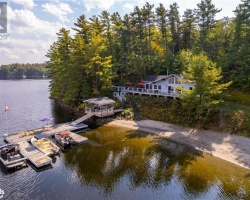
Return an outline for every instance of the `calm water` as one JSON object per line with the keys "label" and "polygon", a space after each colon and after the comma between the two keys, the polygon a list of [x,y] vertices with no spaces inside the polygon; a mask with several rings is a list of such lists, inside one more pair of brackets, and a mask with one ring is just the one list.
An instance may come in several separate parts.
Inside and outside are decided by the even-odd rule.
{"label": "calm water", "polygon": [[[53,163],[51,168],[38,172],[30,166],[21,170],[10,172],[6,172],[0,164],[0,189],[5,190],[4,199],[73,199],[172,199],[250,199],[250,171],[229,163],[194,150],[179,144],[171,142],[153,135],[127,129],[104,126],[81,134],[89,138],[89,142],[62,153],[53,159]],[[53,107],[53,102],[49,101],[48,80],[23,80],[19,81],[0,81],[0,107],[2,111],[0,115],[0,137],[6,132],[6,118],[3,105],[8,104],[10,110],[7,115],[10,134],[11,133],[44,125],[39,120],[44,117],[54,117],[57,124],[75,118]]]}

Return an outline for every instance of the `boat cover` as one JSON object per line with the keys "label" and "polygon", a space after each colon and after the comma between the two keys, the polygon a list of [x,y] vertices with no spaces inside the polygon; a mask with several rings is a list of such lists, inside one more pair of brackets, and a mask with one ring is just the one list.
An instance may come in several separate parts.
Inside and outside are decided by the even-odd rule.
{"label": "boat cover", "polygon": [[43,138],[47,138],[52,136],[55,134],[51,133],[53,134],[49,134],[41,133],[42,134],[37,134],[33,137],[36,138],[38,140]]}
{"label": "boat cover", "polygon": [[61,132],[56,135],[58,135],[63,136],[61,137],[69,135],[71,133],[67,131],[64,132]]}

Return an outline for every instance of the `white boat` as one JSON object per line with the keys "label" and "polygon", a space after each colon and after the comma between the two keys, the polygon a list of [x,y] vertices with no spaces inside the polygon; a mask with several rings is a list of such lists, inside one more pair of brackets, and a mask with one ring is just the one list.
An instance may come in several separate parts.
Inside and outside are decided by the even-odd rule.
{"label": "white boat", "polygon": [[38,149],[42,152],[49,156],[52,156],[58,154],[60,150],[60,148],[53,143],[50,139],[50,135],[49,134],[45,134],[41,133],[34,136],[31,140],[32,145]]}
{"label": "white boat", "polygon": [[21,154],[20,149],[20,148],[19,144],[14,143],[10,143],[8,144],[7,144],[0,146],[0,159],[3,164],[4,164],[7,169],[19,167],[24,166],[26,166],[26,162],[27,158]]}

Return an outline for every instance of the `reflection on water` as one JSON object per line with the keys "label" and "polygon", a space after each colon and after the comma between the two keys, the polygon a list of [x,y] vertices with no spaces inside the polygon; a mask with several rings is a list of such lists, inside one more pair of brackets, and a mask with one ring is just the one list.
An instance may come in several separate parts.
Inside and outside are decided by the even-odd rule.
{"label": "reflection on water", "polygon": [[89,138],[89,142],[72,148],[60,153],[60,156],[55,157],[51,168],[44,171],[38,172],[29,167],[9,173],[1,170],[0,188],[4,190],[6,194],[6,199],[43,199],[250,199],[250,171],[239,167],[206,154],[203,154],[193,149],[167,140],[154,135],[138,131],[132,131],[127,129],[108,126],[104,126],[81,134],[82,135]]}
{"label": "reflection on water", "polygon": [[[7,172],[0,163],[0,189],[5,190],[4,199],[79,199],[180,199],[250,199],[250,171],[200,152],[156,136],[138,131],[132,131],[127,129],[108,126],[104,126],[80,134],[90,139],[87,143],[66,150],[54,158],[51,168],[36,171],[29,166],[21,170]],[[0,81],[0,108],[4,109],[6,103],[10,110],[8,116],[10,124],[9,130],[11,133],[23,130],[42,126],[41,118],[51,116],[55,118],[55,123],[62,123],[76,118],[54,106],[53,101],[49,100],[48,80],[23,80],[21,81]],[[0,116],[0,145],[2,141],[1,136],[6,132],[5,116],[3,112]]]}
{"label": "reflection on water", "polygon": [[126,191],[135,195],[140,195],[139,199],[150,199],[154,198],[161,199],[169,198],[174,199],[186,198],[197,199],[225,199],[250,197],[250,180],[246,177],[249,171],[238,167],[232,164],[183,146],[152,135],[136,131],[131,131],[121,128],[116,128],[105,126],[83,134],[93,141],[86,145],[65,153],[66,166],[70,169],[74,168],[76,174],[82,185],[98,188],[103,192],[104,196],[118,198],[124,197],[116,191]]}

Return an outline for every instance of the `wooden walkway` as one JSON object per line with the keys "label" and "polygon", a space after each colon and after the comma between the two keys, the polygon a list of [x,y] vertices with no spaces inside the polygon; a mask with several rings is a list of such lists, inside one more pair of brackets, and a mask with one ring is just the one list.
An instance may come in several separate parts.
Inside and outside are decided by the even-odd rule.
{"label": "wooden walkway", "polygon": [[[55,125],[51,127],[46,127],[46,129],[44,129],[40,128],[33,131],[27,131],[21,132],[14,134],[12,134],[4,138],[5,141],[9,143],[17,143],[22,141],[26,141],[29,142],[33,136],[34,133],[37,132],[42,132],[46,134],[49,134],[53,136],[55,134],[59,132],[66,131],[73,131],[78,129],[76,128],[80,128],[82,127],[83,129],[88,127],[87,125],[79,127],[80,126],[73,126],[68,123],[64,123],[66,124],[61,124]],[[23,133],[26,132],[26,134]]]}
{"label": "wooden walkway", "polygon": [[71,124],[76,125],[82,122],[83,122],[88,119],[95,115],[95,113],[89,113],[80,118],[72,122],[71,123]]}
{"label": "wooden walkway", "polygon": [[21,152],[32,164],[38,168],[51,164],[52,159],[37,149],[33,146],[31,145],[26,141],[22,141],[17,143],[20,145]]}
{"label": "wooden walkway", "polygon": [[114,113],[123,112],[125,110],[123,109],[118,109],[114,110]]}
{"label": "wooden walkway", "polygon": [[8,137],[4,138],[5,141],[9,143],[17,143],[22,141],[26,141],[26,142],[30,141],[33,136],[34,135],[23,136],[23,134],[21,133],[16,133],[18,134],[9,135]]}
{"label": "wooden walkway", "polygon": [[75,142],[79,144],[86,142],[88,139],[88,138],[82,136],[74,133],[72,132],[70,132],[70,135]]}

